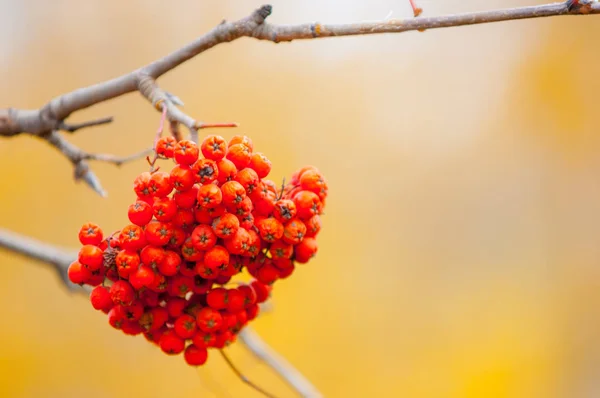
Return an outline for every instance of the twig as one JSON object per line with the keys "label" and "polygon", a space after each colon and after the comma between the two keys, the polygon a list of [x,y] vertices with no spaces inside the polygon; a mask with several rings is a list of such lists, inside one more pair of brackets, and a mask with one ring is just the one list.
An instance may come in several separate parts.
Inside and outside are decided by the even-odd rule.
{"label": "twig", "polygon": [[[8,251],[43,263],[52,266],[66,287],[74,292],[88,294],[85,289],[71,283],[68,278],[67,272],[69,265],[78,257],[76,252],[60,248],[5,229],[0,228],[0,247]],[[321,396],[306,378],[299,373],[295,368],[263,342],[258,335],[246,326],[239,334],[240,340],[251,352],[266,363],[284,380],[298,392],[301,396],[315,398]]]}
{"label": "twig", "polygon": [[119,156],[111,154],[85,154],[83,158],[90,160],[105,162],[120,166],[128,162],[143,158],[147,156],[153,152],[153,148],[148,148],[144,150],[130,155],[124,156]]}
{"label": "twig", "polygon": [[111,163],[119,166],[127,162],[132,161],[144,156],[147,150],[131,155],[123,157],[119,157],[114,155],[100,154],[94,154],[88,153],[66,140],[58,131],[54,130],[49,133],[42,136],[49,144],[53,146],[72,162],[74,169],[74,176],[75,180],[82,180],[96,192],[102,196],[107,196],[106,192],[102,187],[98,178],[89,167],[88,160],[97,160]]}
{"label": "twig", "polygon": [[220,353],[230,368],[236,375],[240,380],[249,386],[263,395],[269,398],[277,398],[253,382],[249,379],[236,367],[223,349],[219,349]]}
{"label": "twig", "polygon": [[263,361],[276,373],[304,398],[318,398],[322,397],[319,391],[297,370],[286,360],[265,343],[248,325],[240,331],[238,336],[240,341],[256,356]]}
{"label": "twig", "polygon": [[74,124],[68,124],[63,122],[58,126],[61,130],[72,133],[80,129],[90,127],[102,125],[110,123],[114,120],[112,116],[99,119],[85,122]]}
{"label": "twig", "polygon": [[409,0],[409,2],[413,11],[413,14],[415,18],[421,15],[423,11],[423,9],[417,6],[415,0]]}

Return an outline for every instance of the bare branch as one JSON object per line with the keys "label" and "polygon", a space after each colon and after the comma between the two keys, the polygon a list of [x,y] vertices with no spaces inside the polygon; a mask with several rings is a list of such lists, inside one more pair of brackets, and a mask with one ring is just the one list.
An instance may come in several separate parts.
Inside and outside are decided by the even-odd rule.
{"label": "bare branch", "polygon": [[114,120],[113,117],[107,117],[99,119],[75,124],[68,124],[64,122],[60,123],[59,128],[64,131],[70,132],[72,133],[80,129],[90,127],[97,126],[110,123]]}
{"label": "bare branch", "polygon": [[70,252],[28,237],[0,228],[0,247],[19,255],[36,260],[44,264],[52,266],[61,280],[69,290],[84,292],[83,290],[69,281],[67,274],[67,270],[70,264],[77,256],[76,252]]}
{"label": "bare branch", "polygon": [[[38,110],[20,110],[12,108],[0,110],[0,135],[9,136],[23,132],[38,135],[60,128],[61,123],[74,112],[104,101],[138,90],[142,91],[141,85],[149,78],[154,80],[195,56],[221,43],[230,42],[241,37],[253,37],[257,39],[277,42],[328,37],[390,33],[461,26],[522,19],[569,15],[584,15],[600,13],[600,2],[593,0],[569,0],[562,2],[543,5],[441,16],[398,19],[335,25],[315,23],[295,25],[273,25],[265,23],[265,19],[271,14],[272,9],[271,5],[265,5],[256,10],[249,16],[233,22],[224,22],[194,41],[159,60],[122,76],[98,84],[78,89],[55,98]],[[192,127],[192,118],[175,113],[175,118],[181,118],[186,126]],[[161,95],[166,100],[170,99],[162,91]],[[175,104],[171,98],[170,103]]]}
{"label": "bare branch", "polygon": [[248,325],[240,331],[238,336],[240,341],[256,356],[263,361],[276,373],[304,398],[318,398],[322,397],[319,391],[297,370],[286,360],[265,343]]}
{"label": "bare branch", "polygon": [[[109,118],[78,124],[67,124],[64,120],[74,112],[136,90],[141,93],[160,111],[166,106],[167,116],[174,134],[178,134],[177,123],[187,126],[192,140],[198,142],[198,129],[213,127],[235,127],[236,123],[202,123],[183,112],[176,106],[184,104],[177,97],[159,88],[156,79],[184,62],[221,43],[230,42],[241,37],[248,37],[275,42],[343,36],[391,33],[459,26],[532,18],[566,15],[600,14],[600,2],[593,0],[568,0],[561,3],[423,18],[387,19],[380,21],[333,25],[315,23],[296,25],[272,25],[265,22],[273,8],[268,4],[255,10],[251,15],[234,22],[223,22],[213,29],[187,45],[162,58],[132,72],[110,80],[70,92],[55,98],[38,110],[0,109],[0,136],[12,136],[23,133],[39,136],[58,148],[76,165],[76,177],[83,179],[99,193],[104,193],[95,175],[91,174],[81,150],[69,144],[55,132],[60,129],[72,132],[84,127],[96,126],[110,122]],[[420,15],[420,9],[410,0],[415,16]]]}

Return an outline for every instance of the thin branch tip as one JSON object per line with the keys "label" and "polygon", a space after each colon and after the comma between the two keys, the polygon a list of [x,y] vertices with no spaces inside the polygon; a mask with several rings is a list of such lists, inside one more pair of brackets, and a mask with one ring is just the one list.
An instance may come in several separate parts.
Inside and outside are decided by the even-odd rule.
{"label": "thin branch tip", "polygon": [[255,13],[259,18],[257,21],[259,24],[264,22],[268,16],[269,17],[272,13],[272,9],[273,9],[272,5],[268,4],[265,4],[255,11]]}
{"label": "thin branch tip", "polygon": [[106,117],[98,119],[80,123],[74,124],[69,124],[63,121],[59,123],[59,129],[70,133],[76,132],[78,130],[84,128],[108,124],[114,121],[114,119],[111,115],[110,117]]}

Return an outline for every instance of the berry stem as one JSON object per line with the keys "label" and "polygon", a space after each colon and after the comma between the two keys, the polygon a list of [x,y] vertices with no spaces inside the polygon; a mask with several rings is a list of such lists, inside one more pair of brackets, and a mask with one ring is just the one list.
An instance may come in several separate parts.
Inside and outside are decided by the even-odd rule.
{"label": "berry stem", "polygon": [[414,18],[420,16],[423,11],[423,9],[417,6],[415,0],[409,0],[409,2],[413,11]]}
{"label": "berry stem", "polygon": [[167,107],[163,102],[161,116],[158,128],[156,134],[153,147],[154,151],[154,155],[152,159],[148,157],[147,159],[151,167],[150,172],[153,172],[159,170],[154,168],[154,166],[158,158],[158,154],[157,149],[158,142],[162,135],[167,114]]}
{"label": "berry stem", "polygon": [[258,392],[269,398],[277,398],[260,387],[250,380],[244,375],[241,372],[233,363],[223,349],[220,349],[219,351],[228,365],[231,369],[241,381],[245,383]]}

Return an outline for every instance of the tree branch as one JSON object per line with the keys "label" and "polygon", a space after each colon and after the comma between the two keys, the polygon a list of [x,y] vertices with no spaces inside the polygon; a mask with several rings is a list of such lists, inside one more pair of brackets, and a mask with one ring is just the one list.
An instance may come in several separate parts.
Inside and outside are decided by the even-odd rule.
{"label": "tree branch", "polygon": [[41,263],[52,266],[61,280],[69,290],[85,292],[76,285],[75,285],[68,280],[67,270],[72,261],[77,258],[77,253],[68,251],[22,235],[17,234],[6,229],[0,228],[0,248],[4,248],[13,253],[32,259],[39,261]]}
{"label": "tree branch", "polygon": [[[61,280],[69,290],[87,295],[89,291],[69,281],[67,271],[69,266],[77,257],[77,252],[66,250],[8,230],[0,227],[0,248],[4,248],[9,252],[52,266]],[[259,335],[246,326],[239,335],[241,342],[255,355],[265,363],[303,397],[317,398],[321,396],[311,383],[297,370],[283,358],[262,341]]]}
{"label": "tree branch", "polygon": [[38,110],[20,110],[12,108],[0,110],[0,135],[9,136],[24,132],[39,135],[59,128],[66,118],[74,112],[104,101],[141,89],[141,85],[150,78],[154,80],[199,54],[221,43],[230,42],[241,37],[249,37],[276,42],[329,37],[403,32],[461,26],[523,19],[567,15],[584,15],[600,13],[600,3],[596,0],[569,0],[564,2],[543,5],[441,16],[398,19],[335,25],[315,23],[295,25],[273,25],[265,23],[265,19],[271,14],[272,9],[271,5],[265,5],[254,11],[251,15],[234,22],[224,22],[189,44],[156,61],[122,76],[58,96]]}
{"label": "tree branch", "polygon": [[[93,175],[84,159],[93,159],[82,155],[81,150],[69,144],[55,132],[60,129],[73,132],[81,128],[109,123],[113,119],[105,118],[100,120],[70,125],[64,121],[74,112],[104,101],[138,90],[160,111],[166,106],[168,119],[173,133],[178,134],[177,123],[187,126],[193,140],[198,141],[197,131],[202,128],[213,127],[234,127],[236,123],[202,123],[183,112],[176,106],[182,104],[176,97],[162,90],[156,83],[157,78],[199,54],[219,44],[232,41],[242,37],[251,37],[276,43],[301,39],[311,39],[328,37],[390,33],[442,28],[532,18],[566,15],[600,14],[600,3],[596,0],[568,0],[561,3],[432,17],[424,17],[335,25],[315,23],[296,25],[271,25],[264,21],[272,12],[271,5],[264,5],[245,18],[232,22],[224,22],[187,45],[156,61],[122,76],[58,96],[38,110],[0,109],[0,136],[11,136],[26,133],[40,137],[63,152],[75,166],[75,177],[83,179],[100,194],[104,194],[97,177]],[[419,14],[415,5],[411,2],[415,15]]]}

